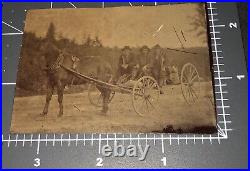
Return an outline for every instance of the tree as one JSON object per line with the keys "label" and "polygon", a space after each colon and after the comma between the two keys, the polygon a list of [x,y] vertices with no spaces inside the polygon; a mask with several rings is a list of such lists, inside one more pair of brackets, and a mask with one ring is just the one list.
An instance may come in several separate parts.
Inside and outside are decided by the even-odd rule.
{"label": "tree", "polygon": [[205,7],[204,3],[199,3],[196,8],[197,14],[193,19],[192,23],[191,23],[193,27],[191,31],[197,32],[197,36],[201,38],[205,43],[206,39],[206,30],[207,28]]}
{"label": "tree", "polygon": [[46,36],[46,39],[52,42],[55,41],[55,27],[53,23],[50,23]]}
{"label": "tree", "polygon": [[88,35],[87,39],[84,45],[86,47],[90,47],[92,43],[92,41],[90,37],[90,35]]}
{"label": "tree", "polygon": [[98,36],[95,37],[95,42],[94,46],[98,47],[102,47],[102,44]]}

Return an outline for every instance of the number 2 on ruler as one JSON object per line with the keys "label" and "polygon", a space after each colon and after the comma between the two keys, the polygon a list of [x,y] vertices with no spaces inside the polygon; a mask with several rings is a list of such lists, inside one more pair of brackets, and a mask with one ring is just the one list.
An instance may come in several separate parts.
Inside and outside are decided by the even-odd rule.
{"label": "number 2 on ruler", "polygon": [[237,23],[235,22],[230,22],[229,25],[230,28],[237,28]]}
{"label": "number 2 on ruler", "polygon": [[96,161],[97,161],[96,166],[98,167],[102,167],[103,165],[103,159],[101,158],[97,158]]}

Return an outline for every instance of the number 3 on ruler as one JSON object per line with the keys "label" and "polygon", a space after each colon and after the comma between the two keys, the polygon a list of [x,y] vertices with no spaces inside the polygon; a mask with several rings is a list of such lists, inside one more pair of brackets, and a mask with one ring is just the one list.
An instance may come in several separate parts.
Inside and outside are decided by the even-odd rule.
{"label": "number 3 on ruler", "polygon": [[103,159],[101,158],[97,158],[96,161],[97,161],[96,166],[98,167],[102,167],[103,165]]}
{"label": "number 3 on ruler", "polygon": [[237,28],[237,23],[235,22],[230,22],[229,25],[230,28]]}
{"label": "number 3 on ruler", "polygon": [[35,167],[39,167],[40,165],[40,158],[35,158],[34,161],[35,162],[34,165]]}

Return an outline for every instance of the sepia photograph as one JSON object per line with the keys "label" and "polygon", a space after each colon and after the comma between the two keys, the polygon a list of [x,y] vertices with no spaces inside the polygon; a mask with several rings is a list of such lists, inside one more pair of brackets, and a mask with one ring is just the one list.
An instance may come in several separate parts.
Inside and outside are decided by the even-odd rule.
{"label": "sepia photograph", "polygon": [[212,57],[210,52],[206,8],[204,3],[186,3],[170,5],[121,7],[64,9],[49,9],[27,10],[20,57],[18,68],[11,124],[11,133],[175,133],[179,134],[186,133],[192,133],[209,134],[217,132],[216,111],[213,84]]}

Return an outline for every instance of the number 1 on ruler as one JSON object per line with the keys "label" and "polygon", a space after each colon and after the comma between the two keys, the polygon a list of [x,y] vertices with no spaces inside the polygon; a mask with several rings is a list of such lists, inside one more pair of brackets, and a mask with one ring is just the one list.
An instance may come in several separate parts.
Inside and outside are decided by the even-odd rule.
{"label": "number 1 on ruler", "polygon": [[167,159],[168,158],[164,157],[160,160],[163,162],[163,166],[166,166],[167,164]]}

